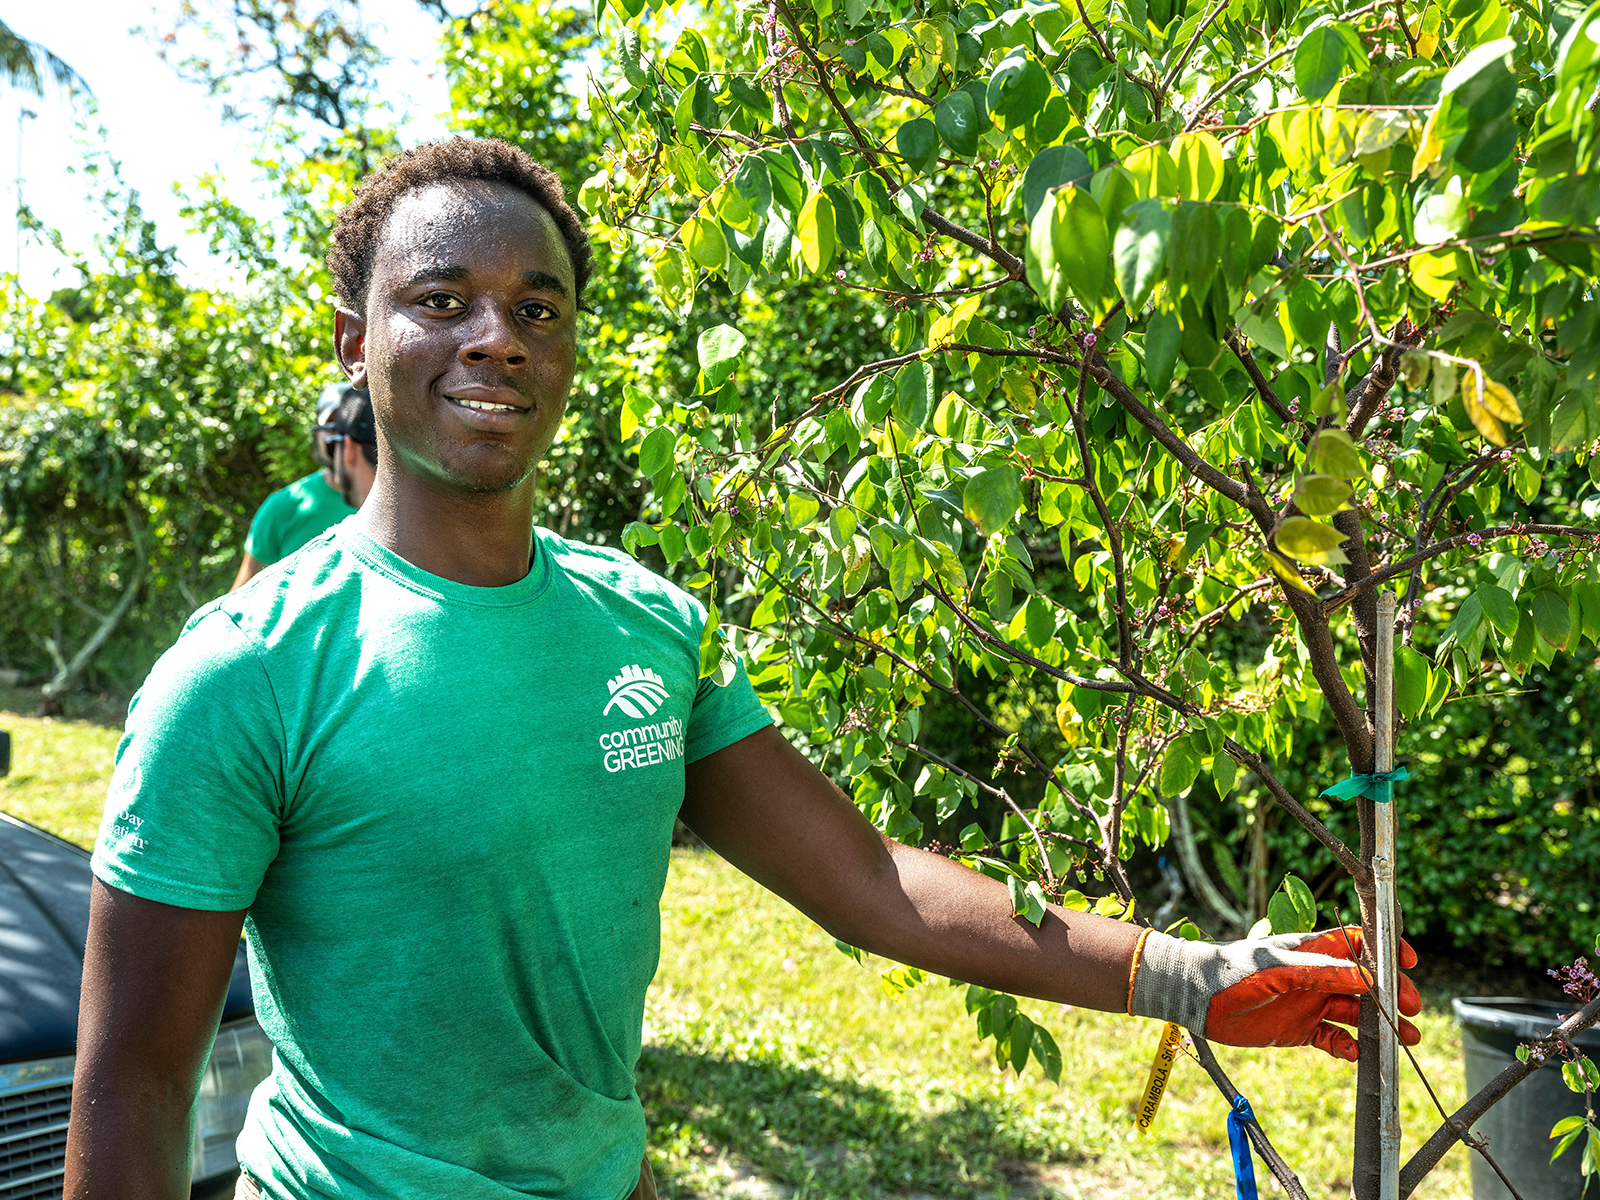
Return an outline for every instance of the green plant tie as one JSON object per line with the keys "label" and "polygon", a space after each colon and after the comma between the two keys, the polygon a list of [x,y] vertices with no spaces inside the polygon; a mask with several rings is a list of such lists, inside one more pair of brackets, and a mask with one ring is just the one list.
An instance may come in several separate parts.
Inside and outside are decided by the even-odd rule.
{"label": "green plant tie", "polygon": [[1348,779],[1324,790],[1322,795],[1342,799],[1348,799],[1358,796],[1365,796],[1378,803],[1390,803],[1393,797],[1392,783],[1409,779],[1409,773],[1405,767],[1399,767],[1390,771],[1364,774],[1353,772]]}

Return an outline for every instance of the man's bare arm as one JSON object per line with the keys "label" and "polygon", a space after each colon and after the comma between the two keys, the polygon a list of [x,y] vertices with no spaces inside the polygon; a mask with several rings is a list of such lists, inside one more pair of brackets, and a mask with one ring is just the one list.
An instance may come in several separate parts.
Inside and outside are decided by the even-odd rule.
{"label": "man's bare arm", "polygon": [[65,1178],[66,1200],[176,1200],[188,1196],[195,1098],[226,997],[245,913],[185,909],[142,899],[106,886],[96,878],[92,886]]}
{"label": "man's bare arm", "polygon": [[1009,891],[1003,884],[942,857],[895,843],[875,830],[854,805],[772,727],[689,765],[683,820],[717,852],[847,943],[929,971],[1005,991],[1110,1011],[1126,1011],[1131,957],[1140,930],[1126,923],[1052,906],[1039,928],[1013,918]]}
{"label": "man's bare arm", "polygon": [[229,589],[230,593],[242,587],[253,577],[265,569],[266,565],[247,551],[245,551],[238,571],[234,580]]}

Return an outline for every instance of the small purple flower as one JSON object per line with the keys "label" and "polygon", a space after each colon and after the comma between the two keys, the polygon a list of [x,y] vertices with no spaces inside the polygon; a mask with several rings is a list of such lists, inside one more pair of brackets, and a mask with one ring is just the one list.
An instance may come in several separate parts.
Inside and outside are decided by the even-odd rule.
{"label": "small purple flower", "polygon": [[835,272],[835,278],[842,281],[846,276],[846,272],[842,269],[840,269]]}
{"label": "small purple flower", "polygon": [[1468,535],[1467,542],[1474,547],[1480,546],[1482,538],[1476,532]]}
{"label": "small purple flower", "polygon": [[1092,349],[1097,343],[1097,334],[1092,330],[1084,335],[1083,342],[1084,349]]}
{"label": "small purple flower", "polygon": [[846,39],[844,43],[845,46],[855,46],[855,39]]}
{"label": "small purple flower", "polygon": [[1291,415],[1297,414],[1299,410],[1299,405],[1298,400],[1292,400],[1287,407]]}
{"label": "small purple flower", "polygon": [[1028,335],[1031,339],[1036,336],[1036,330],[1034,326],[1030,326],[1028,329]]}

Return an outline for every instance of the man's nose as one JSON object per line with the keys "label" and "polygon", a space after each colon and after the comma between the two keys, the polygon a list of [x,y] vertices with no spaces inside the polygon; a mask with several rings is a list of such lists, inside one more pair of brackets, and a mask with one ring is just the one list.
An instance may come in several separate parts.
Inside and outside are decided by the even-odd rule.
{"label": "man's nose", "polygon": [[496,304],[484,301],[463,325],[463,335],[457,356],[464,365],[492,361],[515,367],[525,364],[528,358],[512,316]]}

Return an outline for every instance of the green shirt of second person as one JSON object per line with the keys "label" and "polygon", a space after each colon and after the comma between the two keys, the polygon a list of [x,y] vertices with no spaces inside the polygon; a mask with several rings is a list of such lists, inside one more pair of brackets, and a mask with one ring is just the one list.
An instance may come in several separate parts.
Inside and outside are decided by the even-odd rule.
{"label": "green shirt of second person", "polygon": [[318,470],[269,495],[261,505],[252,521],[245,547],[246,552],[265,566],[279,561],[355,512],[335,488],[328,483],[323,470]]}

